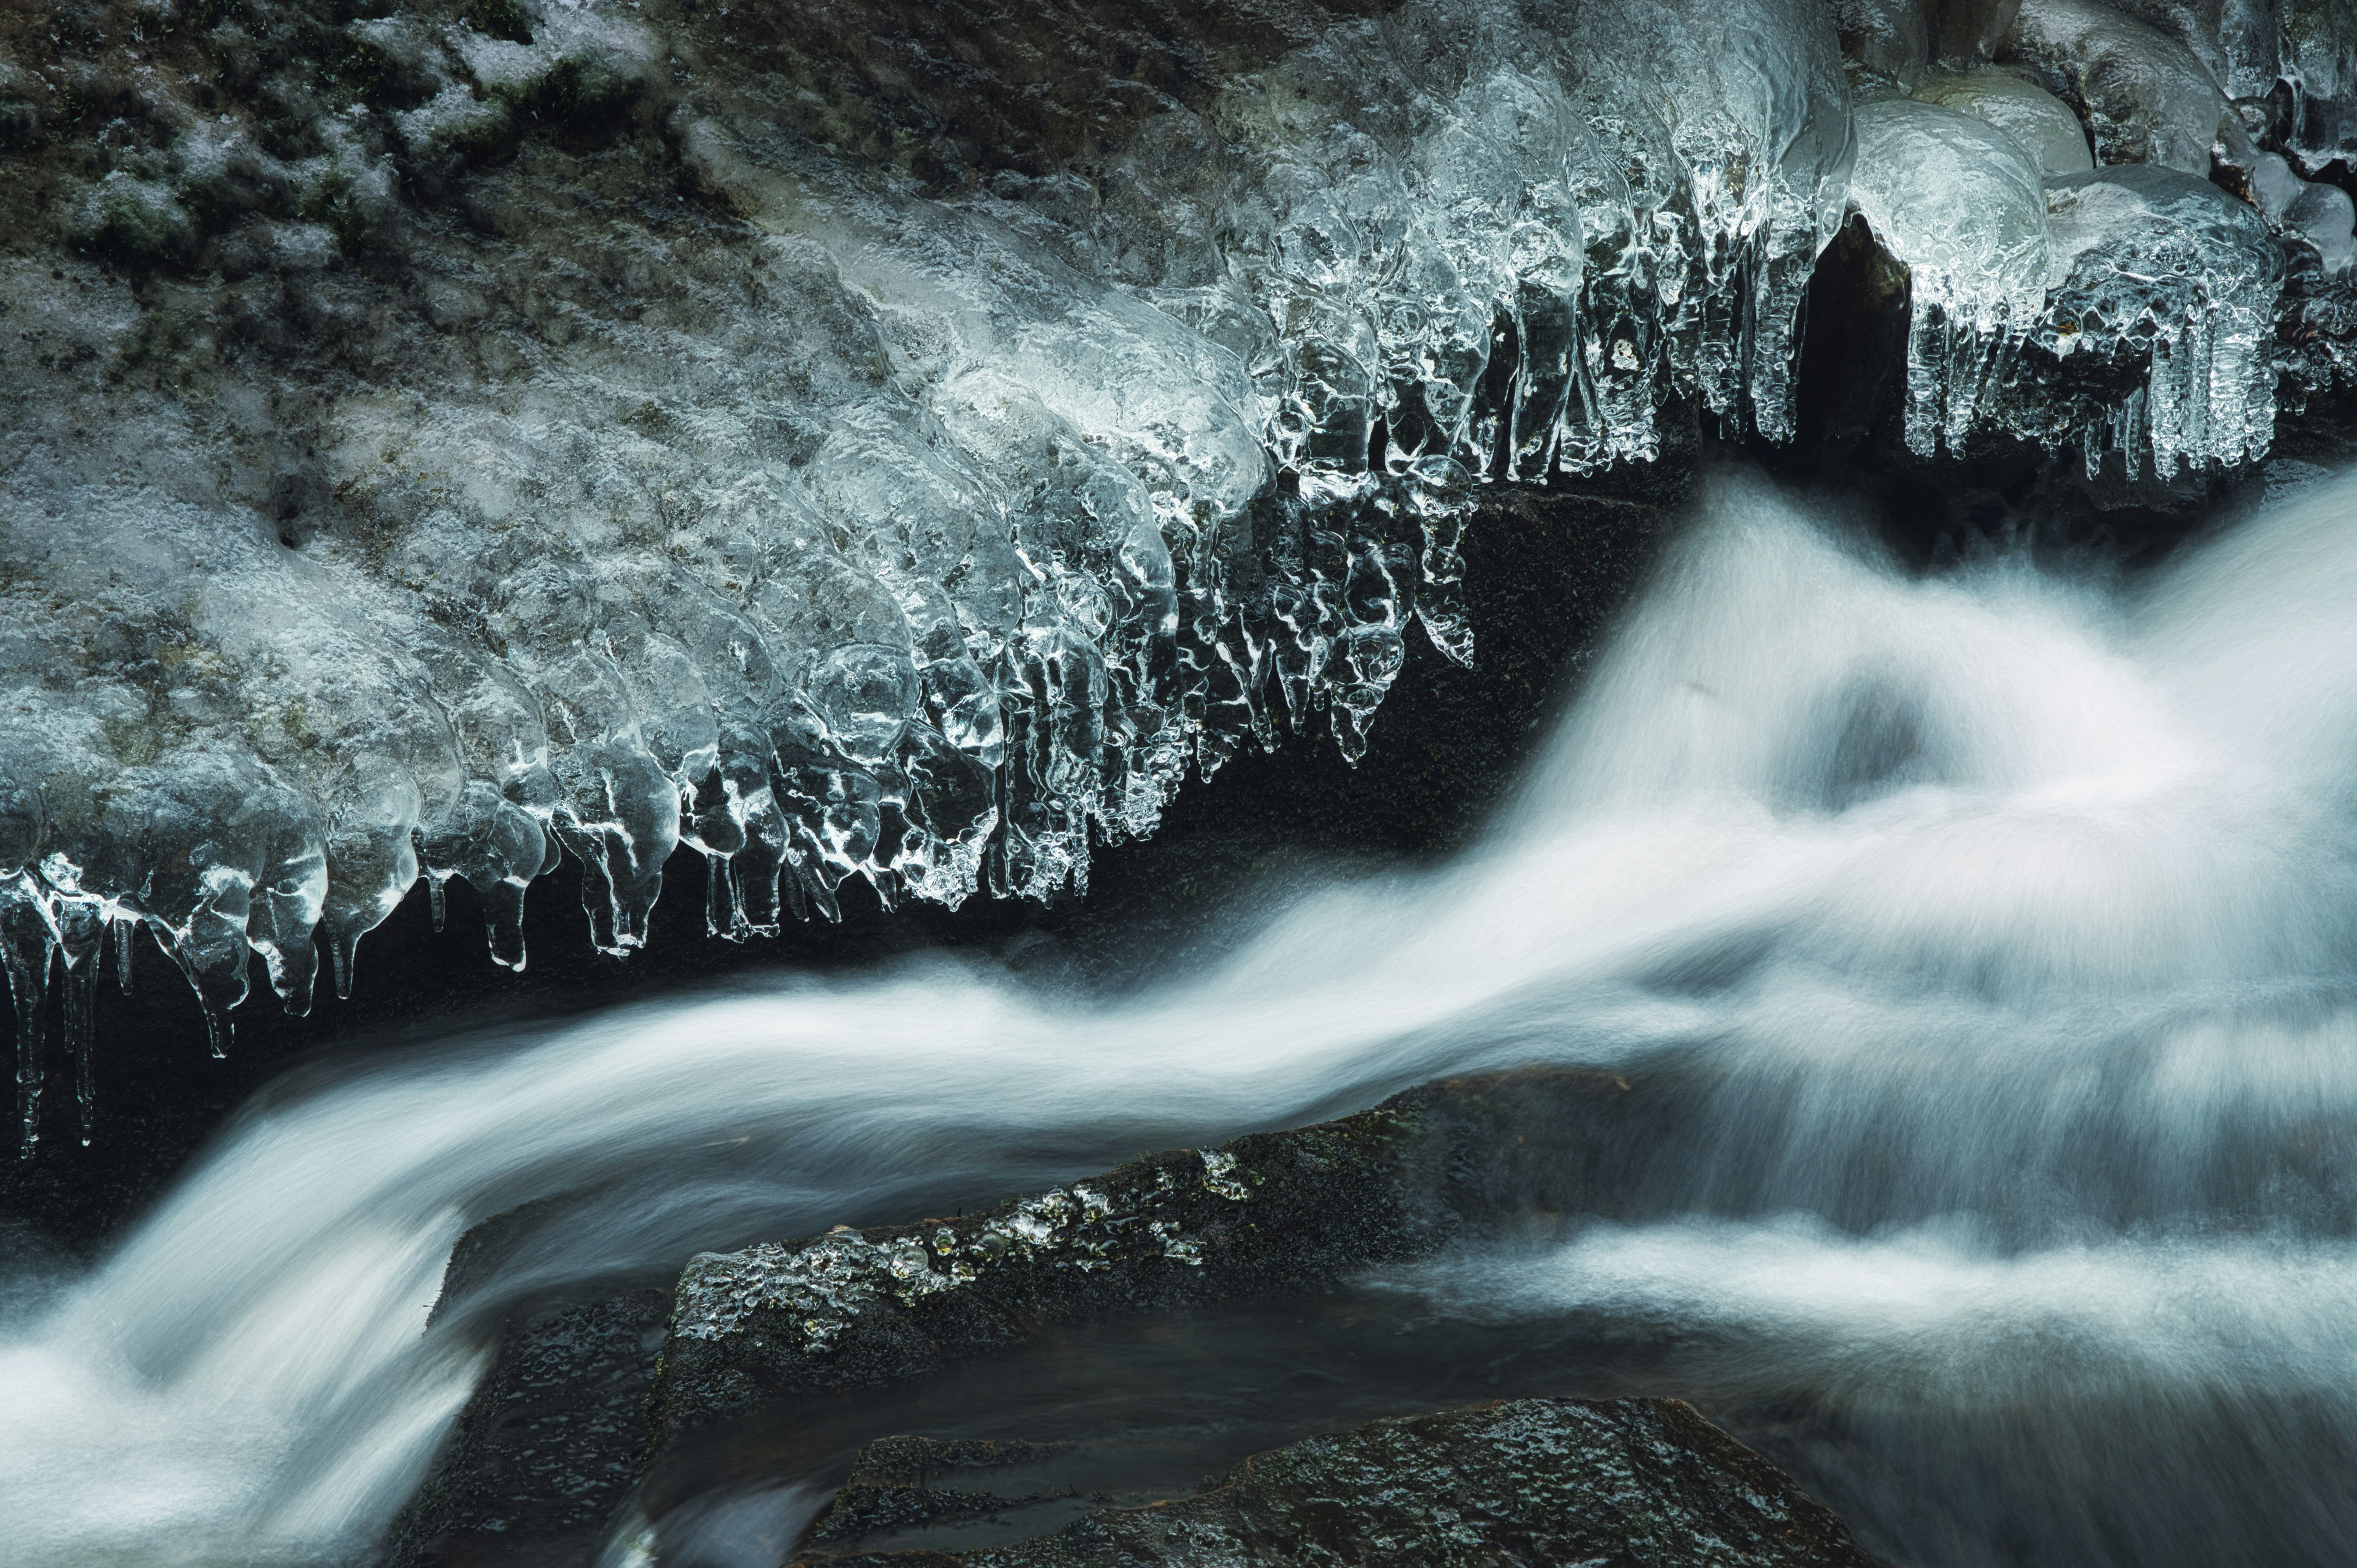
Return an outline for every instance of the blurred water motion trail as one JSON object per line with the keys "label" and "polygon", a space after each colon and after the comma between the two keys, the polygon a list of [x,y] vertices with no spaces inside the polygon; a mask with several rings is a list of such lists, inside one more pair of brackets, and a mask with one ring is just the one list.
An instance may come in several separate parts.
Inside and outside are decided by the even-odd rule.
{"label": "blurred water motion trail", "polygon": [[480,1369],[470,1340],[425,1325],[448,1246],[468,1223],[541,1193],[608,1191],[501,1278],[509,1292],[675,1259],[711,1241],[795,1233],[1036,1185],[1135,1153],[1334,1113],[1436,1075],[1546,1059],[1682,1077],[1693,1105],[1620,1212],[1550,1251],[1451,1258],[1371,1283],[1471,1319],[1576,1324],[1652,1349],[1658,1376],[1728,1412],[1892,1553],[1932,1563],[2347,1563],[2357,1556],[2357,488],[2335,483],[2233,529],[2147,582],[2051,575],[2012,561],[1913,578],[1744,486],[1725,485],[1601,665],[1519,801],[1459,865],[1308,895],[1225,965],[1121,1001],[1049,998],[941,963],[843,985],[801,981],[630,1012],[544,1036],[470,1040],[252,1112],[111,1262],[5,1331],[0,1357],[0,1494],[10,1498],[12,1563],[312,1561],[365,1551]]}

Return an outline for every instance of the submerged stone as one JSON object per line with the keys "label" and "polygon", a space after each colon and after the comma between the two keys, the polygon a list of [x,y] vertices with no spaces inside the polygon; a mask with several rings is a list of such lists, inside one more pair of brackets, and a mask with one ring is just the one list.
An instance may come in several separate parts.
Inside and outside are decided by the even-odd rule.
{"label": "submerged stone", "polygon": [[552,1560],[592,1561],[616,1507],[640,1474],[644,1446],[644,1410],[655,1357],[671,1305],[668,1293],[649,1288],[595,1302],[550,1304],[520,1312],[504,1325],[497,1352],[447,1439],[433,1471],[390,1525],[383,1559],[394,1568],[449,1568],[479,1562],[495,1544],[525,1543]]}
{"label": "submerged stone", "polygon": [[[1015,1544],[961,1550],[955,1524],[974,1508],[971,1498],[937,1512],[933,1465],[953,1487],[972,1477],[952,1445],[900,1437],[872,1445],[793,1567],[1121,1568],[1478,1568],[1507,1561],[1529,1568],[1583,1568],[1604,1563],[1673,1568],[1867,1568],[1871,1562],[1838,1518],[1803,1494],[1792,1480],[1680,1402],[1662,1400],[1593,1401],[1531,1399],[1381,1421],[1253,1456],[1200,1495],[1138,1507],[1107,1508],[1053,1533]],[[845,1538],[850,1520],[881,1524]],[[928,1520],[950,1527],[909,1531],[908,1524]],[[902,1549],[872,1550],[877,1535]],[[1011,1508],[1031,1499],[998,1498]]]}

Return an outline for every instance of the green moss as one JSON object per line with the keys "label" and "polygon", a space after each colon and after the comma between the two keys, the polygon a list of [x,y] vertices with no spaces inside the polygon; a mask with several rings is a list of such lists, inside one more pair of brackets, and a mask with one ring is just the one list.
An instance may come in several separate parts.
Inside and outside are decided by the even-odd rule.
{"label": "green moss", "polygon": [[102,736],[107,750],[124,768],[141,767],[152,762],[160,754],[161,746],[156,727],[153,725],[115,718],[102,720]]}
{"label": "green moss", "polygon": [[511,145],[515,135],[513,116],[503,105],[485,103],[480,113],[454,120],[441,139],[443,146],[470,161],[488,160]]}
{"label": "green moss", "polygon": [[459,18],[468,26],[496,38],[528,45],[533,42],[528,18],[516,0],[462,0],[458,12]]}
{"label": "green moss", "polygon": [[328,229],[347,256],[364,251],[376,228],[375,214],[361,196],[350,176],[339,169],[331,169],[326,176],[305,190],[298,204],[298,215]]}
{"label": "green moss", "polygon": [[593,57],[567,56],[520,91],[498,95],[508,98],[519,114],[550,128],[576,134],[592,133],[607,128],[626,110],[640,90],[640,83]]}
{"label": "green moss", "polygon": [[156,182],[141,180],[119,170],[101,180],[85,199],[75,226],[81,243],[141,269],[185,263],[195,245],[196,231],[188,214],[170,190]]}
{"label": "green moss", "polygon": [[323,40],[319,70],[321,84],[356,98],[372,107],[384,107],[393,101],[399,74],[398,67],[383,49],[370,40],[341,32]]}

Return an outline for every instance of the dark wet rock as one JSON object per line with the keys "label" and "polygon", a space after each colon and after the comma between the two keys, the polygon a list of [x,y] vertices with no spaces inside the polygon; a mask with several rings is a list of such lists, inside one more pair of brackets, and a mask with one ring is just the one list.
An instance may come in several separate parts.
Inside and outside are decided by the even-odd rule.
{"label": "dark wet rock", "polygon": [[850,1474],[827,1510],[812,1528],[804,1557],[814,1562],[857,1554],[874,1538],[992,1518],[1071,1497],[1071,1488],[1039,1489],[1025,1483],[1040,1462],[1070,1451],[1071,1444],[982,1439],[944,1439],[907,1435],[881,1438],[860,1450]]}
{"label": "dark wet rock", "polygon": [[[1546,1069],[1448,1080],[1407,1091],[1358,1115],[1291,1131],[1247,1136],[1213,1150],[1168,1152],[982,1212],[697,1259],[683,1275],[677,1306],[659,1291],[522,1305],[477,1331],[498,1337],[498,1358],[389,1541],[393,1564],[468,1563],[496,1543],[562,1554],[589,1540],[641,1472],[651,1432],[657,1460],[694,1430],[765,1410],[789,1409],[796,1393],[909,1382],[957,1362],[1019,1345],[1045,1330],[1113,1316],[1322,1293],[1368,1266],[1426,1257],[1448,1244],[1501,1235],[1552,1214],[1609,1208],[1651,1144],[1646,1120],[1669,1103],[1609,1074]],[[447,1327],[499,1298],[485,1284],[563,1199],[527,1206],[476,1227],[456,1247],[436,1319]]]}
{"label": "dark wet rock", "polygon": [[1583,1211],[1592,1195],[1620,1189],[1609,1170],[1629,1155],[1631,1086],[1609,1073],[1537,1069],[1444,1081],[1408,1091],[1352,1117],[1293,1131],[1247,1136],[1213,1150],[1158,1153],[1090,1179],[1011,1200],[985,1212],[698,1256],[683,1273],[652,1406],[657,1444],[811,1391],[899,1383],[1021,1341],[1042,1327],[1115,1315],[1329,1291],[1354,1271],[1428,1256],[1448,1243],[1498,1234],[1534,1211]]}
{"label": "dark wet rock", "polygon": [[638,1476],[644,1442],[645,1402],[672,1299],[666,1291],[642,1290],[588,1304],[559,1304],[521,1313],[505,1325],[496,1357],[440,1454],[428,1480],[392,1525],[385,1546],[389,1568],[461,1568],[469,1564],[578,1563],[593,1559],[608,1516]]}
{"label": "dark wet rock", "polygon": [[[1046,1329],[1123,1315],[1323,1293],[1368,1266],[1428,1256],[1445,1245],[1508,1234],[1566,1212],[1612,1211],[1674,1110],[1670,1097],[1609,1074],[1549,1069],[1441,1080],[1339,1121],[1239,1139],[1212,1151],[1175,1150],[979,1213],[697,1259],[683,1277],[680,1297],[650,1289],[498,1307],[491,1280],[566,1200],[543,1199],[475,1226],[456,1246],[434,1319],[447,1326],[477,1313],[500,1349],[421,1489],[390,1531],[390,1566],[580,1560],[644,1469],[695,1430],[764,1410],[790,1410],[795,1393],[909,1382],[959,1361],[1016,1346]],[[881,1491],[845,1503],[840,1530],[869,1534],[910,1503],[886,1496],[912,1472],[1018,1470],[1052,1452],[1036,1444],[871,1451],[866,1473]],[[1051,1479],[1008,1492],[969,1479],[919,1511],[997,1510],[1070,1491]],[[748,1305],[729,1298],[738,1280],[762,1298]]]}
{"label": "dark wet rock", "polygon": [[[1200,1496],[1135,1508],[1109,1508],[1047,1536],[1007,1546],[962,1550],[952,1529],[918,1549],[840,1554],[815,1539],[794,1563],[854,1568],[1340,1568],[1342,1564],[1426,1568],[1620,1564],[1648,1568],[1865,1568],[1871,1561],[1838,1518],[1805,1496],[1790,1478],[1678,1401],[1516,1400],[1374,1423],[1251,1457]],[[901,1475],[929,1454],[925,1439],[888,1439],[876,1470]],[[903,1490],[920,1512],[926,1475],[920,1470]]]}

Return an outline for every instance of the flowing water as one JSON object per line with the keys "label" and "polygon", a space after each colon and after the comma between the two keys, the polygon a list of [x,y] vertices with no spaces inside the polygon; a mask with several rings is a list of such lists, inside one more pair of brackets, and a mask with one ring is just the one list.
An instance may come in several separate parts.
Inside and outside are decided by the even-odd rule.
{"label": "flowing water", "polygon": [[1361,1286],[1415,1316],[1625,1351],[1652,1386],[1684,1388],[1724,1411],[1897,1555],[1936,1563],[2349,1563],[2357,1551],[2357,487],[2316,487],[2136,581],[2004,559],[1912,575],[1763,493],[1724,485],[1600,664],[1521,796],[1458,865],[1310,893],[1221,963],[1121,1000],[1049,996],[941,961],[845,984],[798,980],[617,1014],[582,1027],[462,1041],[257,1105],[111,1261],[87,1276],[0,1297],[0,1481],[12,1563],[317,1561],[366,1549],[481,1369],[478,1345],[425,1321],[449,1244],[469,1222],[543,1192],[602,1192],[507,1269],[506,1292],[670,1262],[712,1241],[796,1233],[1015,1190],[1161,1147],[1333,1114],[1435,1075],[1545,1059],[1677,1077],[1691,1106],[1616,1215],[1547,1246],[1446,1258]]}

